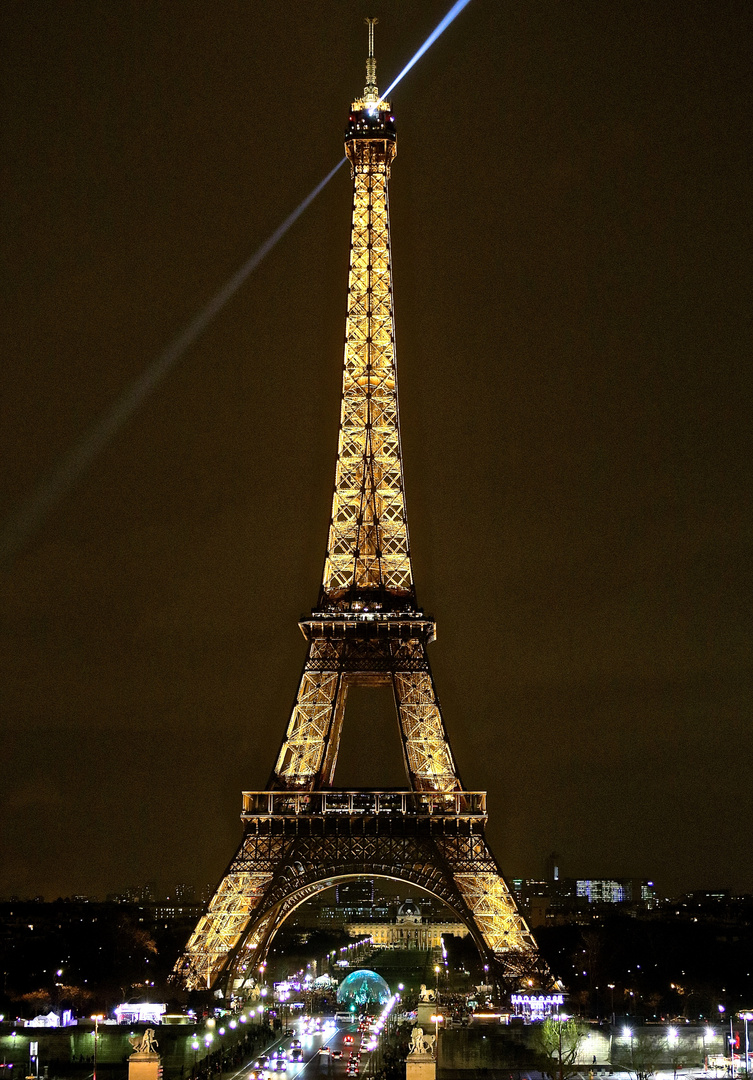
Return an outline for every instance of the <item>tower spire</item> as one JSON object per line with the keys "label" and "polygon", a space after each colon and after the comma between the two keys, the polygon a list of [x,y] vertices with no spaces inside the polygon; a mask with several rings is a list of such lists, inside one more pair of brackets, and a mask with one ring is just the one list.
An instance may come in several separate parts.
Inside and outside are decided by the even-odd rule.
{"label": "tower spire", "polygon": [[368,40],[369,46],[368,57],[366,63],[366,85],[364,91],[364,100],[370,104],[375,104],[379,99],[379,95],[376,80],[376,60],[374,54],[374,27],[379,20],[376,18],[366,18],[365,21],[368,27]]}

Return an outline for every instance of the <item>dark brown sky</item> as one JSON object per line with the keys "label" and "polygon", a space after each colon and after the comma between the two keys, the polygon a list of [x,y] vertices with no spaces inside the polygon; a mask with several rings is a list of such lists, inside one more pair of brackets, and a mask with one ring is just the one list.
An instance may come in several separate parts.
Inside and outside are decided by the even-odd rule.
{"label": "dark brown sky", "polygon": [[[409,517],[419,599],[439,623],[430,658],[465,785],[490,791],[490,839],[508,875],[540,874],[545,853],[557,849],[565,874],[650,876],[667,892],[711,885],[753,890],[751,693],[751,11],[749,2],[627,3],[474,0],[393,94],[400,141],[391,190],[400,387]],[[296,620],[317,598],[334,470],[349,237],[350,187],[343,170],[0,576],[0,700],[3,728],[1,895],[104,893],[142,880],[210,882],[219,876],[239,841],[239,791],[265,785],[286,724],[305,650]],[[379,86],[390,82],[450,6],[448,0],[315,2],[8,2],[3,7],[5,231],[0,513],[6,521],[37,483],[339,159],[349,102],[363,88],[364,14],[376,13]],[[395,720],[380,698],[353,695],[338,784],[400,783]]]}

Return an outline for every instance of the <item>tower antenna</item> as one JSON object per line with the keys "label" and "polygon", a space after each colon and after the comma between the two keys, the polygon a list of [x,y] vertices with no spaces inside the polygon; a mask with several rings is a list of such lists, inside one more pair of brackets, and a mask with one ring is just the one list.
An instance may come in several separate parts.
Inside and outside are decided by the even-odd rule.
{"label": "tower antenna", "polygon": [[374,54],[374,27],[379,20],[375,17],[373,18],[367,18],[364,20],[368,27],[368,56],[366,64],[366,86],[364,92],[364,99],[368,102],[377,102],[379,97],[376,81],[376,60]]}

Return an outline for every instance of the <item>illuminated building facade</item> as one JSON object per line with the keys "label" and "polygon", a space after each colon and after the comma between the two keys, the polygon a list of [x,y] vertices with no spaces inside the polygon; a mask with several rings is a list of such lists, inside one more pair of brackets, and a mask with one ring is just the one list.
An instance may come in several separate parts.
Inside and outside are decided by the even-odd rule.
{"label": "illuminated building facade", "polygon": [[[468,929],[494,972],[510,984],[551,979],[485,839],[486,795],[463,788],[450,747],[426,652],[435,635],[435,624],[418,606],[412,571],[404,491],[396,374],[388,184],[396,149],[395,117],[377,89],[371,20],[365,91],[352,105],[344,141],[353,184],[350,266],[339,438],[331,519],[318,606],[300,625],[308,648],[293,710],[267,790],[243,793],[244,840],[176,966],[175,977],[188,988],[241,987],[253,981],[275,931],[299,904],[340,880],[366,876],[397,878],[427,891],[451,908]],[[333,787],[348,687],[353,684],[392,687],[409,788],[397,791],[344,791]]]}
{"label": "illuminated building facade", "polygon": [[627,878],[611,879],[601,878],[583,879],[559,877],[553,880],[525,879],[511,879],[511,887],[514,895],[521,906],[528,914],[532,926],[540,926],[553,919],[558,922],[569,916],[576,917],[594,907],[606,905],[620,905],[637,910],[652,910],[658,902],[657,888],[652,880]]}
{"label": "illuminated building facade", "polygon": [[398,908],[396,918],[387,922],[377,922],[373,921],[348,923],[345,928],[350,935],[357,938],[370,937],[373,944],[378,947],[413,950],[423,950],[442,949],[442,935],[465,936],[468,932],[467,927],[462,923],[455,921],[437,921],[423,918],[419,907],[415,902],[408,900]]}

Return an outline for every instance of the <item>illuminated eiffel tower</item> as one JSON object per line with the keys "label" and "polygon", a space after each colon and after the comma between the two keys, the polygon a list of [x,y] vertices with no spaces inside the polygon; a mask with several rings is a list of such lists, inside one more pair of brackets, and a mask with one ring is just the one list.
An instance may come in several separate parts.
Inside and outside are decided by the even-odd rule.
{"label": "illuminated eiffel tower", "polygon": [[[322,584],[317,607],[300,625],[309,645],[294,707],[267,791],[243,793],[244,838],[175,968],[174,978],[188,989],[237,989],[253,982],[275,933],[296,906],[336,882],[355,877],[386,877],[414,884],[444,901],[468,928],[492,973],[510,988],[530,979],[535,986],[552,980],[484,837],[486,793],[463,788],[448,740],[426,652],[435,635],[435,623],[418,608],[411,565],[404,492],[396,377],[388,193],[389,172],[397,151],[394,115],[377,90],[372,19],[370,23],[365,94],[353,103],[344,142],[353,181],[352,234],[340,431],[332,511]],[[392,686],[409,788],[402,790],[341,790],[333,785],[348,688],[351,683]]]}

